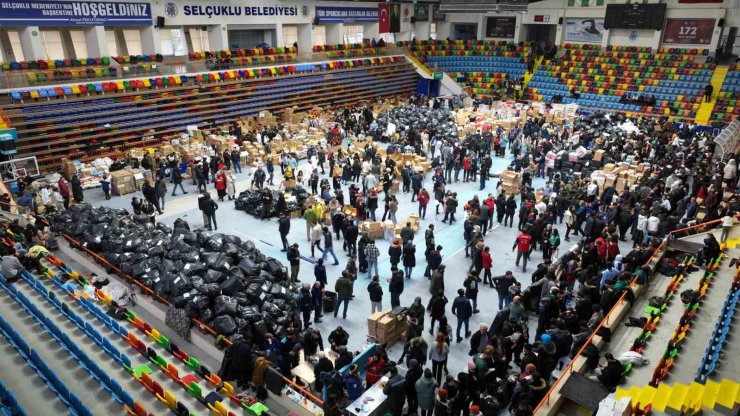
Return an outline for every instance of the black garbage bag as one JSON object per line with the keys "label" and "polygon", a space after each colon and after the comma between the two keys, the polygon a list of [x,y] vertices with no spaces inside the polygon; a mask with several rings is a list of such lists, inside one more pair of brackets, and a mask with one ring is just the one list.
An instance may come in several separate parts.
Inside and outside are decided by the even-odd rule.
{"label": "black garbage bag", "polygon": [[174,222],[173,227],[174,225],[174,229],[184,229],[189,231],[190,229],[189,223],[181,218],[177,218]]}
{"label": "black garbage bag", "polygon": [[194,232],[187,232],[183,234],[183,236],[182,241],[190,245],[197,245],[198,243],[198,238],[196,233]]}
{"label": "black garbage bag", "polygon": [[199,290],[201,294],[210,298],[213,298],[219,296],[221,292],[221,289],[219,285],[214,283],[206,283],[201,286]]}
{"label": "black garbage bag", "polygon": [[250,301],[255,304],[259,305],[261,301],[261,297],[263,293],[262,285],[259,283],[251,283],[246,287],[245,293]]}
{"label": "black garbage bag", "polygon": [[206,266],[199,262],[192,263],[187,263],[183,266],[182,271],[185,275],[189,276],[202,276],[208,270]]}
{"label": "black garbage bag", "polygon": [[284,279],[287,275],[287,271],[286,267],[282,265],[279,261],[273,258],[268,258],[264,266],[264,270],[271,274],[274,278],[280,280]]}
{"label": "black garbage bag", "polygon": [[336,307],[337,301],[337,293],[329,291],[325,291],[322,301],[323,307],[323,311],[326,313],[330,313],[334,311]]}
{"label": "black garbage bag", "polygon": [[149,249],[147,254],[150,258],[159,257],[163,257],[165,253],[165,249],[163,245],[155,245],[155,246]]}
{"label": "black garbage bag", "polygon": [[190,280],[185,274],[179,273],[173,280],[170,286],[170,295],[174,297],[179,296],[193,288],[193,286]]}
{"label": "black garbage bag", "polygon": [[235,261],[238,260],[238,255],[240,250],[238,245],[233,243],[224,243],[221,251]]}
{"label": "black garbage bag", "polygon": [[210,269],[206,269],[206,270],[202,275],[204,282],[207,283],[219,284],[225,280],[225,276],[222,272]]}
{"label": "black garbage bag", "polygon": [[244,286],[242,279],[237,276],[232,276],[227,279],[220,284],[223,293],[230,296],[234,294],[243,290]]}
{"label": "black garbage bag", "polygon": [[200,276],[195,275],[189,277],[194,288],[198,290],[199,294],[200,293],[200,289],[204,283],[203,278]]}
{"label": "black garbage bag", "polygon": [[173,304],[178,308],[184,308],[198,295],[198,291],[196,289],[192,289],[189,291],[173,297]]}
{"label": "black garbage bag", "polygon": [[242,306],[246,306],[251,305],[251,303],[245,292],[241,291],[237,292],[232,295],[231,296],[235,298],[237,301],[240,307]]}
{"label": "black garbage bag", "polygon": [[214,301],[214,312],[217,316],[226,315],[236,315],[238,311],[238,303],[234,298],[227,296],[222,295],[217,297]]}
{"label": "black garbage bag", "polygon": [[200,311],[199,318],[201,321],[210,326],[212,326],[211,324],[215,316],[213,309],[209,307],[204,309]]}
{"label": "black garbage bag", "polygon": [[208,267],[215,270],[223,272],[227,272],[232,267],[229,262],[230,260],[228,256],[223,253],[217,253],[215,259],[211,262],[207,262]]}
{"label": "black garbage bag", "polygon": [[181,252],[180,253],[178,260],[182,261],[184,263],[196,263],[200,262],[200,255],[197,250],[193,250],[189,251]]}
{"label": "black garbage bag", "polygon": [[261,310],[262,314],[268,314],[273,317],[281,316],[282,312],[274,303],[265,301],[262,305]]}
{"label": "black garbage bag", "polygon": [[195,308],[196,309],[201,310],[205,309],[209,307],[211,303],[209,298],[200,294],[196,294],[196,295],[192,297],[192,299],[190,303],[191,307]]}
{"label": "black garbage bag", "polygon": [[221,335],[228,336],[234,334],[237,330],[237,326],[234,319],[230,316],[217,316],[213,321],[213,327],[215,331]]}
{"label": "black garbage bag", "polygon": [[239,264],[239,267],[243,272],[245,276],[259,276],[261,269],[261,265],[250,258],[243,258]]}
{"label": "black garbage bag", "polygon": [[258,307],[251,305],[253,306],[239,307],[239,316],[243,319],[248,320],[252,322],[257,322],[263,317]]}
{"label": "black garbage bag", "polygon": [[214,252],[218,252],[222,250],[224,243],[223,234],[214,234],[209,238],[207,239],[204,246],[203,246],[206,250]]}
{"label": "black garbage bag", "polygon": [[240,237],[232,235],[224,235],[223,237],[224,243],[233,244],[237,245],[237,246],[241,245],[242,241]]}

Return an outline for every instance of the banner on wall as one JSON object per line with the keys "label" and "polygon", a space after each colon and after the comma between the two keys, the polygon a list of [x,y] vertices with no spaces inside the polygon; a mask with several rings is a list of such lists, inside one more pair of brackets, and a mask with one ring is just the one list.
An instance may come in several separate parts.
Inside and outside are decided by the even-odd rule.
{"label": "banner on wall", "polygon": [[402,4],[401,6],[400,31],[401,32],[411,32],[411,19],[413,16],[413,4]]}
{"label": "banner on wall", "polygon": [[414,13],[415,21],[418,22],[427,22],[429,19],[429,6],[425,4],[416,4],[414,7]]}
{"label": "banner on wall", "polygon": [[567,42],[572,42],[595,43],[600,44],[602,41],[604,30],[604,18],[570,18],[565,20],[564,25],[564,40]]}
{"label": "banner on wall", "polygon": [[486,38],[515,38],[516,21],[516,17],[488,17],[486,23]]}
{"label": "banner on wall", "polygon": [[663,38],[662,42],[666,44],[680,44],[707,45],[711,43],[712,36],[716,21],[715,19],[672,19],[668,18],[666,21],[663,33]]}
{"label": "banner on wall", "polygon": [[37,0],[18,2],[0,2],[0,25],[5,26],[96,26],[100,25],[111,26],[139,26],[152,24],[152,15],[149,3],[120,2],[50,1]]}
{"label": "banner on wall", "polygon": [[319,20],[320,24],[329,23],[355,23],[359,22],[366,23],[373,23],[378,21],[378,8],[347,7],[330,7],[318,6],[315,8],[316,16]]}
{"label": "banner on wall", "polygon": [[153,15],[165,17],[167,25],[201,25],[224,24],[274,24],[278,19],[284,24],[295,24],[312,23],[314,6],[307,4],[300,4],[287,1],[241,0],[237,1],[227,0],[210,0],[206,1],[190,0],[176,1],[160,1],[154,4]]}
{"label": "banner on wall", "polygon": [[604,6],[605,4],[605,0],[568,0],[568,7],[595,7]]}
{"label": "banner on wall", "polygon": [[723,3],[723,0],[678,0],[679,3],[695,3],[693,4],[700,3]]}
{"label": "banner on wall", "polygon": [[389,3],[378,3],[378,15],[379,29],[379,33],[390,33],[391,31],[390,17],[391,11],[390,13],[391,8]]}

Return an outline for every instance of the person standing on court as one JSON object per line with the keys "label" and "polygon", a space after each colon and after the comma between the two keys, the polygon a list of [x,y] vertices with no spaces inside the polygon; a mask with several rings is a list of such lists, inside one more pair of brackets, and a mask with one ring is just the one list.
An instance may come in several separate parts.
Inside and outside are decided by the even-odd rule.
{"label": "person standing on court", "polygon": [[291,270],[290,275],[292,282],[298,282],[298,277],[300,266],[300,254],[298,246],[299,244],[295,243],[289,247],[287,253],[287,257],[289,261]]}
{"label": "person standing on court", "polygon": [[392,277],[388,279],[389,285],[389,291],[391,295],[391,308],[394,308],[400,306],[400,296],[404,290],[404,276],[403,272],[399,270],[395,265],[391,269]]}
{"label": "person standing on court", "polygon": [[290,229],[290,216],[284,212],[280,213],[280,217],[278,221],[279,228],[279,232],[283,248],[281,251],[287,253],[289,244],[288,243],[287,237],[289,233]]}
{"label": "person standing on court", "polygon": [[379,276],[374,276],[371,282],[367,288],[369,296],[371,303],[371,314],[382,311],[382,302],[383,290],[379,282]]}
{"label": "person standing on court", "polygon": [[512,251],[516,250],[517,252],[516,260],[515,265],[518,267],[521,259],[523,262],[522,271],[526,273],[526,269],[527,263],[531,249],[532,238],[529,234],[527,230],[523,230],[517,237],[513,246]]}
{"label": "person standing on court", "polygon": [[334,317],[337,317],[341,305],[344,304],[343,309],[343,319],[347,319],[347,311],[349,302],[352,300],[353,290],[353,284],[349,277],[347,273],[343,272],[337,280],[335,284],[335,291],[337,294],[337,303],[336,307],[334,311]]}
{"label": "person standing on court", "polygon": [[458,289],[458,295],[453,302],[451,311],[457,318],[457,329],[456,334],[457,338],[456,342],[460,343],[463,339],[460,334],[460,331],[463,326],[465,327],[465,338],[470,337],[471,333],[469,330],[469,320],[472,315],[473,311],[470,301],[465,295],[465,289]]}
{"label": "person standing on court", "polygon": [[332,256],[334,260],[333,265],[339,265],[339,263],[333,248],[333,237],[331,231],[328,227],[323,227],[324,247],[323,255],[322,256],[322,260],[324,260],[329,252]]}

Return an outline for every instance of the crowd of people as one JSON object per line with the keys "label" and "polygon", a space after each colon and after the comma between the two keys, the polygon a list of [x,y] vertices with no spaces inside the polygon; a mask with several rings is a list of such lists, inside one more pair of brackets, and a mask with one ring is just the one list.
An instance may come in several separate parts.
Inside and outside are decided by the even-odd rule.
{"label": "crowd of people", "polygon": [[[371,137],[398,151],[429,157],[432,171],[427,175],[409,165],[399,166],[373,144],[352,152],[320,146],[308,148],[307,164],[299,164],[295,154],[281,154],[279,167],[282,177],[316,197],[301,209],[314,266],[314,281],[304,281],[298,308],[285,323],[285,337],[265,336],[255,350],[277,364],[284,376],[293,378],[290,370],[299,364],[298,350],[314,363],[316,381],[312,387],[323,396],[327,415],[336,414],[385,376],[383,389],[392,414],[453,415],[495,415],[506,407],[513,416],[531,415],[558,372],[586,342],[624,292],[631,296],[631,282],[646,283],[654,271],[646,265],[661,241],[673,231],[704,221],[721,219],[724,227],[732,226],[736,210],[737,167],[733,154],[716,160],[710,133],[686,124],[678,126],[663,119],[638,119],[634,131],[621,130],[621,117],[578,115],[570,128],[546,122],[544,117],[528,117],[513,128],[479,132],[459,138],[439,135],[434,126],[402,128],[387,136],[367,107],[338,110],[326,140]],[[407,316],[408,330],[402,355],[395,360],[381,344],[364,366],[364,376],[352,362],[356,355],[347,348],[349,335],[339,324],[326,340],[336,360],[328,359],[317,324],[322,322],[326,291],[335,292],[334,319],[347,319],[354,298],[366,293],[354,285],[366,277],[371,314],[389,305]],[[218,204],[207,189],[212,182],[220,202],[236,195],[236,174],[242,173],[238,151],[190,162],[206,229],[217,229],[216,212]],[[556,167],[550,154],[580,148],[605,150],[605,159],[616,162],[632,159],[644,164],[649,172],[641,182],[603,186],[580,172]],[[186,194],[176,155],[158,161],[147,155],[139,164],[155,172],[156,181],[147,184],[132,204],[136,214],[162,213],[169,184]],[[390,269],[379,267],[381,252],[373,238],[358,229],[360,221],[397,221],[399,205],[410,203],[426,226],[418,231],[425,247],[416,249],[414,224],[401,224],[400,238],[393,238],[388,253]],[[469,268],[450,273],[443,261],[444,249],[435,238],[435,225],[461,222]],[[518,233],[512,247],[516,259],[504,274],[493,275],[493,240],[501,228],[516,224]],[[302,255],[298,241],[289,242],[290,214],[280,207],[277,224],[292,280],[298,281]],[[510,157],[510,169],[521,174],[520,193],[507,192],[500,181],[493,187],[493,159]],[[611,390],[620,382],[622,365],[611,354],[600,368],[596,351],[595,379]],[[232,125],[236,138],[260,144],[270,154],[270,139],[283,132],[277,127],[246,133]],[[269,157],[252,170],[252,186],[262,189],[274,184],[275,169]],[[50,193],[58,192],[65,208],[71,196],[81,203],[73,177],[71,193],[63,178]],[[429,279],[429,293],[411,293],[402,298],[408,279]],[[498,297],[498,312],[492,316],[481,316],[478,297]],[[469,358],[464,368],[448,368],[448,357],[453,349],[464,349]],[[463,200],[452,188],[458,183],[476,182],[480,193]],[[341,271],[327,272],[327,267],[341,266],[337,254],[340,245],[348,260]],[[410,106],[428,105],[426,97],[411,97]],[[577,236],[579,243],[565,251],[561,246]],[[535,193],[533,179],[541,178],[545,185]],[[332,375],[347,366],[340,383]],[[429,220],[428,204],[433,203],[435,221]],[[514,275],[525,276],[529,269],[532,277],[520,282]],[[400,192],[393,192],[394,180],[402,182]],[[332,287],[327,276],[337,275]],[[440,107],[440,101],[432,99],[430,105]],[[447,293],[457,294],[450,302]]]}

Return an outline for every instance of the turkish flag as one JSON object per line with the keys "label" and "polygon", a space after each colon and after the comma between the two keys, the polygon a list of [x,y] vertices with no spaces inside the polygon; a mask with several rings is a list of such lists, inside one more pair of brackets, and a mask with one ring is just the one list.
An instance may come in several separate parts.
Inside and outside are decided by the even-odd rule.
{"label": "turkish flag", "polygon": [[379,32],[380,33],[389,33],[391,28],[390,19],[390,3],[378,3]]}

